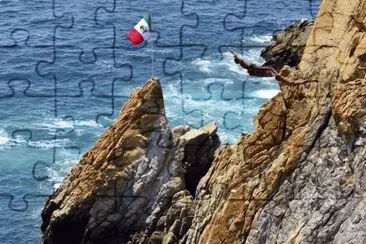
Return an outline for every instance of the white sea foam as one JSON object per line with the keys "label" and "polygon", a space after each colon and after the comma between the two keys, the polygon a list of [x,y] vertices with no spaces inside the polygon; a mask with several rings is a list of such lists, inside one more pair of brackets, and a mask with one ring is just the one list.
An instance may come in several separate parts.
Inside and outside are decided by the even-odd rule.
{"label": "white sea foam", "polygon": [[27,139],[19,135],[16,135],[15,138],[11,139],[9,145],[12,146],[25,144],[29,141]]}
{"label": "white sea foam", "polygon": [[53,132],[57,129],[71,129],[79,127],[92,127],[96,128],[98,127],[103,127],[94,120],[74,120],[76,121],[70,120],[66,120],[54,118],[47,118],[45,122],[37,123],[36,125],[38,129],[45,129],[51,131],[49,132]]}
{"label": "white sea foam", "polygon": [[257,44],[267,44],[271,41],[272,37],[272,35],[257,35],[256,34],[249,36],[248,39],[249,42]]}
{"label": "white sea foam", "polygon": [[46,120],[42,122],[36,123],[36,128],[40,129],[44,129],[48,130],[53,131],[56,129],[69,129],[74,127],[74,124],[72,120],[64,120],[55,118],[51,117],[53,118],[46,118]]}
{"label": "white sea foam", "polygon": [[57,147],[64,147],[70,144],[71,140],[67,138],[61,139],[49,139],[37,140],[26,138],[19,134],[12,138],[7,134],[5,130],[1,129],[0,130],[0,150],[9,149],[7,148],[16,147],[23,147],[27,146],[37,148],[43,149],[47,149]]}
{"label": "white sea foam", "polygon": [[220,139],[221,143],[226,144],[226,143],[230,144],[234,144],[237,140],[237,139],[240,135],[240,133],[236,132],[224,131],[220,131],[218,132]]}
{"label": "white sea foam", "polygon": [[55,139],[49,140],[29,141],[29,146],[39,148],[47,149],[57,147],[64,147],[71,143],[70,139],[63,138],[65,139],[59,139],[53,140]]}
{"label": "white sea foam", "polygon": [[21,135],[16,135],[15,139],[14,137],[13,139],[4,129],[0,129],[0,150],[9,149],[7,148],[13,147],[19,145],[23,145],[28,142],[27,141],[25,137],[24,139]]}
{"label": "white sea foam", "polygon": [[269,99],[273,97],[280,92],[279,91],[278,89],[267,89],[269,90],[264,89],[260,89],[256,91],[255,91],[250,94],[250,96],[260,98]]}
{"label": "white sea foam", "polygon": [[208,79],[204,79],[203,82],[206,86],[207,85],[214,83],[220,83],[224,85],[230,85],[234,84],[234,80],[230,79],[216,78],[206,78]]}
{"label": "white sea foam", "polygon": [[259,65],[263,63],[264,61],[262,57],[260,55],[262,49],[260,48],[254,48],[249,50],[248,50],[243,53],[242,54],[243,57],[247,62]]}
{"label": "white sea foam", "polygon": [[199,70],[200,71],[204,73],[211,74],[209,73],[213,73],[212,72],[213,65],[211,61],[199,58],[195,60],[192,63],[192,65],[197,66]]}
{"label": "white sea foam", "polygon": [[[204,124],[209,122],[214,121],[219,125],[219,132],[221,140],[225,143],[233,143],[240,135],[241,131],[251,131],[253,126],[252,119],[257,112],[263,100],[259,100],[255,98],[269,99],[278,93],[278,87],[276,82],[271,78],[249,78],[247,72],[234,62],[232,54],[229,51],[223,54],[223,59],[211,58],[213,59],[195,59],[191,63],[198,72],[197,79],[183,77],[183,94],[180,94],[180,86],[181,84],[179,80],[171,81],[164,86],[164,93],[167,115],[173,126],[184,123],[188,123],[199,127],[201,119]],[[246,61],[259,64],[264,61],[260,57],[260,48],[247,51],[241,55]],[[245,79],[248,83],[248,87],[251,91],[246,94],[246,100],[240,99],[241,85]],[[221,83],[223,88],[213,86],[211,90],[211,94],[208,93],[207,86],[216,83]],[[230,96],[238,98],[229,100],[222,99],[222,95],[228,99]],[[256,41],[267,41],[270,37],[268,36]],[[249,83],[254,80],[260,82],[256,84]]]}
{"label": "white sea foam", "polygon": [[0,129],[0,146],[8,144],[11,140],[11,139],[4,129]]}
{"label": "white sea foam", "polygon": [[75,122],[77,126],[93,127],[103,127],[99,124],[95,122],[97,121],[93,120],[80,120],[82,121],[77,121]]}
{"label": "white sea foam", "polygon": [[[224,56],[224,60],[222,61],[226,68],[227,69],[236,74],[238,74],[243,77],[248,77],[248,72],[239,65],[235,63],[233,59],[233,55],[229,52],[225,52],[223,56]],[[250,63],[259,64],[263,62],[263,60],[260,56],[260,49],[252,49],[248,51],[247,51],[242,54],[239,53],[237,54],[242,56],[244,60]]]}
{"label": "white sea foam", "polygon": [[217,76],[217,70],[228,70],[244,76],[247,74],[244,70],[233,61],[233,58],[231,53],[227,52],[228,53],[223,53],[223,60],[219,59],[208,60],[206,59],[198,58],[192,61],[191,64],[192,65],[198,70],[204,74],[209,75],[213,77]]}
{"label": "white sea foam", "polygon": [[54,128],[71,128],[75,125],[73,125],[73,121],[59,120],[58,120],[53,124],[54,126]]}
{"label": "white sea foam", "polygon": [[[100,70],[104,72],[107,71],[111,71],[115,70],[114,63],[111,61],[97,61],[96,64],[99,69]],[[121,57],[120,57],[121,59],[123,58]],[[123,59],[122,61],[124,61]]]}
{"label": "white sea foam", "polygon": [[64,178],[70,171],[73,165],[74,165],[79,162],[79,158],[76,158],[75,155],[64,155],[64,158],[61,159],[55,162],[55,164],[51,167],[47,168],[47,174],[49,178],[48,181],[53,183],[53,187],[55,191],[61,184]]}

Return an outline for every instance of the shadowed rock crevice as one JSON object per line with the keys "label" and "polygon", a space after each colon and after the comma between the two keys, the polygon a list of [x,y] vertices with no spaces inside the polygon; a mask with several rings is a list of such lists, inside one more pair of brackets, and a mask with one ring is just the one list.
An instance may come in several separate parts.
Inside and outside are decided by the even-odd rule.
{"label": "shadowed rock crevice", "polygon": [[217,126],[212,123],[205,126],[198,130],[190,128],[186,126],[180,126],[172,130],[174,135],[180,135],[179,139],[184,143],[184,157],[182,161],[183,166],[186,170],[185,177],[185,182],[186,188],[190,193],[194,197],[196,193],[196,189],[198,184],[200,180],[208,171],[210,167],[213,160],[216,149],[220,146],[220,141],[217,135]]}
{"label": "shadowed rock crevice", "polygon": [[180,135],[178,129],[171,131],[165,115],[162,90],[158,78],[152,78],[141,88],[134,91],[131,97],[123,107],[118,117],[111,127],[107,129],[93,147],[82,158],[78,164],[73,167],[71,172],[57,191],[50,196],[42,212],[42,227],[44,243],[94,243],[159,242],[166,240],[173,242],[182,238],[189,229],[193,215],[193,199],[190,191],[194,194],[195,187],[211,165],[214,153],[219,144],[216,124],[209,124],[200,129],[190,129],[187,125]]}
{"label": "shadowed rock crevice", "polygon": [[302,20],[302,21],[292,24],[287,27],[282,31],[274,35],[272,39],[272,43],[261,52],[261,56],[267,61],[262,66],[268,66],[272,67],[279,72],[285,65],[292,67],[297,67],[301,60],[308,38],[310,34],[315,21],[310,20]]}

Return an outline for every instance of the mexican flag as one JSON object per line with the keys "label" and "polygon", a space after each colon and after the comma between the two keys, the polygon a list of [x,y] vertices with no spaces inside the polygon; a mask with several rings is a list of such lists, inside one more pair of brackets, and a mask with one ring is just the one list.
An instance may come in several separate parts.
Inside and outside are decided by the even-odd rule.
{"label": "mexican flag", "polygon": [[130,30],[127,36],[127,39],[131,41],[134,44],[132,45],[137,45],[144,41],[144,37],[143,34],[150,31],[151,29],[151,17],[150,13],[146,13],[142,19]]}

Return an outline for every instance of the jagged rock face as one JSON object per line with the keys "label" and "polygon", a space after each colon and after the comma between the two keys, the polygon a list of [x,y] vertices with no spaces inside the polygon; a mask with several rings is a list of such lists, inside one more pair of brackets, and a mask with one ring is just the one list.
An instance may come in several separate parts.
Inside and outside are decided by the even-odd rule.
{"label": "jagged rock face", "polygon": [[308,80],[306,84],[280,84],[281,92],[263,107],[256,119],[256,131],[250,135],[243,135],[237,144],[223,149],[216,157],[208,173],[200,182],[195,205],[195,217],[187,236],[188,243],[326,243],[330,242],[345,243],[362,243],[366,241],[364,198],[365,194],[364,172],[366,168],[365,130],[366,126],[365,48],[366,40],[365,30],[366,1],[324,0],[308,41],[298,70],[292,69],[287,71],[288,78]]}
{"label": "jagged rock face", "polygon": [[309,36],[313,27],[314,21],[308,20],[304,20],[293,24],[287,27],[282,31],[274,35],[272,39],[272,43],[261,52],[261,56],[266,60],[265,64],[262,66],[270,66],[278,70],[282,70],[283,66],[287,65],[291,67],[296,67],[300,62]]}
{"label": "jagged rock face", "polygon": [[133,242],[140,243],[185,243],[185,235],[191,225],[194,214],[194,203],[191,197],[195,195],[196,188],[199,181],[207,172],[210,167],[216,150],[220,144],[217,134],[217,126],[213,122],[199,129],[192,129],[187,126],[181,126],[177,127],[172,130],[174,141],[178,149],[184,152],[183,154],[182,165],[185,170],[185,190],[175,194],[171,200],[171,205],[167,204],[160,215],[155,215],[159,218],[152,234],[146,237],[134,239]]}
{"label": "jagged rock face", "polygon": [[366,183],[362,175],[365,170],[366,151],[364,145],[356,147],[352,153],[348,156],[346,144],[340,136],[332,117],[327,123],[325,128],[316,140],[311,150],[304,160],[299,161],[295,169],[283,182],[272,198],[256,212],[247,239],[247,243],[272,243],[276,242],[283,243],[289,242],[294,243],[302,242],[307,243],[330,243],[334,241],[340,243],[364,243],[366,236],[366,217],[364,193]]}
{"label": "jagged rock face", "polygon": [[[100,138],[90,151],[85,154],[81,160],[72,170],[58,190],[49,198],[42,212],[42,230],[45,243],[124,243],[128,241],[139,242],[150,242],[166,240],[171,243],[183,237],[190,225],[193,217],[193,198],[186,189],[185,178],[190,178],[190,167],[194,165],[205,165],[206,169],[195,175],[197,181],[207,172],[215,150],[219,143],[216,133],[217,129],[216,125],[210,124],[200,130],[191,130],[187,128],[179,136],[175,133],[174,138],[165,117],[162,90],[157,78],[147,82],[143,88],[136,91],[122,109],[120,114],[115,122]],[[194,152],[190,149],[190,156],[186,155],[187,148],[191,148],[190,144],[205,150],[195,148]],[[197,160],[191,161],[186,159],[193,156]],[[183,166],[188,163],[188,172]]]}
{"label": "jagged rock face", "polygon": [[213,124],[208,124],[208,125],[199,130],[191,130],[181,136],[180,139],[184,141],[185,155],[183,159],[183,167],[186,168],[187,172],[185,176],[186,188],[190,192],[192,196],[195,196],[196,189],[199,182],[202,177],[206,174],[210,167],[212,162],[215,151],[219,147],[220,143],[218,136],[216,134],[217,130],[217,126]]}
{"label": "jagged rock face", "polygon": [[[281,92],[262,107],[255,120],[256,130],[251,134],[243,134],[236,144],[223,146],[218,149],[211,164],[210,160],[218,144],[215,126],[209,125],[198,131],[183,126],[170,131],[164,115],[161,91],[156,81],[149,81],[145,87],[135,93],[123,109],[118,119],[74,169],[57,192],[53,194],[47,202],[42,215],[44,222],[42,226],[46,243],[111,243],[115,240],[136,243],[326,243],[366,243],[366,179],[366,83],[365,79],[366,43],[366,0],[324,0],[308,40],[299,67],[281,69],[281,74],[296,82],[290,83],[280,83]],[[309,81],[299,83],[295,80]]]}
{"label": "jagged rock face", "polygon": [[[183,189],[183,182],[178,176],[181,168],[177,162],[179,158],[174,158],[175,154],[170,151],[174,144],[164,114],[163,95],[157,81],[149,81],[144,88],[134,93],[132,97],[124,107],[116,122],[103,134],[91,150],[85,154],[79,163],[73,169],[60,188],[49,198],[42,213],[44,238],[46,243],[65,243],[100,242],[114,237],[114,235],[126,236],[145,229],[145,220],[155,207],[157,198],[163,187],[172,195]],[[141,216],[136,216],[135,211],[141,211]]]}

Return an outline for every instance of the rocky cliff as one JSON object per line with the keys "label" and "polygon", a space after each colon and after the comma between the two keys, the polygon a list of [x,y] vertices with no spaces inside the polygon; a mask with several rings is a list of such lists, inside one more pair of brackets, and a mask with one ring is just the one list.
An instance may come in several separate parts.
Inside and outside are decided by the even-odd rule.
{"label": "rocky cliff", "polygon": [[130,240],[142,242],[150,242],[163,239],[172,242],[183,238],[189,227],[194,214],[193,209],[193,198],[198,182],[210,167],[214,154],[220,143],[216,132],[218,127],[214,124],[209,124],[199,130],[191,129],[187,126],[180,126],[170,131],[165,114],[162,90],[158,79],[154,78],[146,83],[144,87],[134,92],[129,100],[122,109],[119,116],[112,126],[102,135],[90,151],[85,154],[80,161],[72,170],[58,190],[50,196],[42,212],[42,227],[44,242],[51,243],[124,243]]}
{"label": "rocky cliff", "polygon": [[305,47],[315,21],[309,20],[303,20],[301,21],[290,25],[280,32],[273,35],[272,39],[272,43],[263,50],[262,49],[261,55],[266,61],[262,66],[270,66],[278,71],[282,69],[285,64],[291,67],[296,67],[300,63]]}
{"label": "rocky cliff", "polygon": [[215,124],[210,124],[200,130],[192,130],[183,126],[170,131],[165,116],[161,89],[158,80],[151,80],[141,89],[135,92],[112,127],[105,132],[94,146],[73,169],[62,185],[48,200],[42,214],[43,223],[42,228],[45,243],[177,243],[362,243],[366,241],[366,99],[365,63],[366,59],[366,0],[324,0],[304,49],[301,61],[296,67],[281,70],[281,75],[295,82],[291,83],[278,82],[282,91],[262,107],[255,120],[256,130],[251,134],[243,134],[236,144],[223,146],[213,155],[218,143]]}
{"label": "rocky cliff", "polygon": [[326,243],[330,242],[345,243],[360,243],[366,241],[364,199],[366,183],[364,177],[366,159],[365,152],[365,98],[366,94],[365,69],[365,31],[366,1],[324,0],[307,43],[299,69],[289,69],[281,73],[291,80],[306,80],[310,82],[302,84],[280,83],[281,92],[263,107],[256,119],[256,131],[250,135],[243,135],[236,145],[225,148],[215,159],[212,167],[200,183],[200,190],[196,199],[195,218],[187,235],[190,243],[287,243]]}

